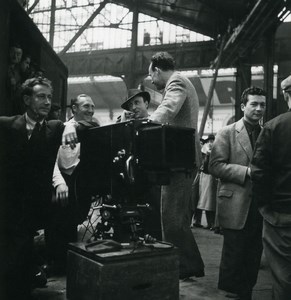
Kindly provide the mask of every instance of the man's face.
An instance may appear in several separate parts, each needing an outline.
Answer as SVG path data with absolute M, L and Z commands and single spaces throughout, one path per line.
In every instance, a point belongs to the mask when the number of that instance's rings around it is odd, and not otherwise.
M 84 97 L 86 96 L 83 97 L 79 97 L 77 104 L 73 106 L 74 112 L 74 118 L 76 121 L 80 121 L 83 120 L 91 123 L 94 112 L 95 107 L 94 103 L 90 97 Z
M 28 71 L 30 66 L 31 60 L 29 57 L 27 57 L 21 62 L 20 67 L 21 65 L 21 71 L 24 73 Z
M 33 87 L 33 92 L 31 96 L 24 96 L 24 100 L 27 107 L 27 112 L 28 114 L 33 120 L 38 121 L 42 120 L 47 117 L 51 107 L 52 93 L 51 89 L 47 86 L 38 84 Z
M 20 48 L 15 47 L 11 47 L 10 50 L 10 61 L 13 65 L 14 64 L 20 63 L 22 56 L 22 49 Z
M 290 91 L 286 92 L 288 91 L 282 90 L 284 99 L 288 104 L 289 98 L 289 93 L 291 93 Z
M 148 117 L 148 110 L 147 112 L 148 106 L 148 101 L 144 101 L 143 97 L 141 96 L 135 96 L 131 101 L 128 106 L 129 110 L 134 113 L 133 119 L 145 118 Z
M 265 111 L 266 105 L 266 97 L 262 95 L 248 95 L 248 100 L 246 104 L 241 104 L 241 108 L 244 113 L 244 117 L 249 123 L 253 124 L 257 124 L 261 118 L 262 118 Z
M 161 71 L 162 72 L 159 68 L 154 68 L 156 69 L 152 70 L 152 62 L 149 67 L 149 75 L 151 78 L 152 84 L 154 84 L 158 90 L 161 90 L 165 88 L 165 83 L 161 75 Z

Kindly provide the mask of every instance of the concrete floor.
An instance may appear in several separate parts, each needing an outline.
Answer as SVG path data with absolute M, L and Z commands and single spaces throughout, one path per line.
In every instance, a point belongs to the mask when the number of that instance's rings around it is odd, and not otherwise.
M 211 231 L 201 228 L 194 228 L 192 231 L 197 242 L 205 264 L 205 277 L 201 278 L 191 278 L 186 281 L 180 281 L 179 298 L 181 300 L 216 300 L 227 299 L 224 292 L 217 289 L 217 285 L 218 273 L 223 237 L 222 235 L 215 234 Z M 35 290 L 34 293 L 35 299 L 40 300 L 66 300 L 66 277 L 53 277 L 48 279 L 47 287 Z M 271 281 L 270 272 L 264 257 L 263 257 L 257 285 L 255 287 L 253 295 L 253 300 L 271 300 Z

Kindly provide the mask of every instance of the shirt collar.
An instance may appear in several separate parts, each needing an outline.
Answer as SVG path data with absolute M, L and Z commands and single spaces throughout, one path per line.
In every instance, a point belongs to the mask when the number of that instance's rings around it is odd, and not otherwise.
M 255 129 L 255 128 L 259 128 L 260 126 L 260 124 L 259 123 L 255 124 L 256 125 L 249 123 L 244 117 L 243 120 L 245 127 L 251 131 Z
M 25 113 L 25 118 L 27 125 L 33 128 L 34 128 L 34 127 L 37 122 L 29 117 L 27 113 Z M 40 125 L 42 125 L 44 121 L 45 120 L 41 120 L 40 122 L 39 120 Z

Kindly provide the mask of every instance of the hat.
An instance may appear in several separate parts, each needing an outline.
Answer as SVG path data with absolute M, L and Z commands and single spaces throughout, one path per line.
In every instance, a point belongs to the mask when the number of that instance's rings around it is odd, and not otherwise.
M 137 96 L 142 96 L 144 100 L 150 102 L 150 95 L 149 93 L 145 91 L 141 91 L 140 89 L 129 89 L 128 92 L 128 97 L 125 101 L 121 106 L 123 109 L 128 110 L 129 110 L 128 106 L 133 98 Z
M 288 90 L 288 92 L 291 91 L 291 75 L 290 75 L 281 82 L 281 86 L 282 90 L 283 90 L 287 92 Z
M 205 138 L 205 142 L 208 142 L 210 140 L 215 140 L 215 135 L 213 134 L 209 134 L 207 138 L 206 140 Z

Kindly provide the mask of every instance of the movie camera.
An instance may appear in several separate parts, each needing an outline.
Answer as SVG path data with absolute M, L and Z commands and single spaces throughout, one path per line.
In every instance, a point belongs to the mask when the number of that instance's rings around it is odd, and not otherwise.
M 113 239 L 117 241 L 137 240 L 142 228 L 143 220 L 146 210 L 150 209 L 147 197 L 149 188 L 154 185 L 166 185 L 170 183 L 170 176 L 172 172 L 180 172 L 189 173 L 195 168 L 195 129 L 186 128 L 135 120 L 86 130 L 81 143 L 80 162 L 78 167 L 77 184 L 77 193 L 79 198 L 85 197 L 92 199 L 101 198 L 100 208 L 101 220 L 97 225 L 96 238 L 108 238 L 107 233 L 113 230 Z

